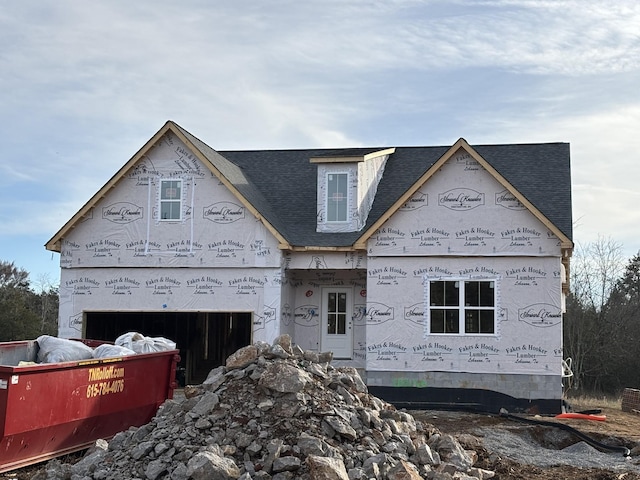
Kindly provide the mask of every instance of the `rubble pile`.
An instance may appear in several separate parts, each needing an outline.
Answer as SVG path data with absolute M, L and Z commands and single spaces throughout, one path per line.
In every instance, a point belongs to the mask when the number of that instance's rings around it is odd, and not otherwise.
M 331 367 L 332 354 L 305 351 L 292 344 L 289 335 L 282 335 L 270 345 L 260 342 L 240 349 L 228 358 L 225 366 L 212 370 L 204 384 L 184 387 L 185 399 L 167 400 L 149 424 L 119 433 L 109 442 L 99 442 L 78 462 L 72 465 L 51 461 L 39 476 L 40 480 L 67 479 L 75 480 L 156 479 L 186 480 L 223 479 L 315 479 L 338 480 L 485 479 L 494 477 L 494 472 L 473 467 L 478 455 L 473 451 L 464 449 L 456 439 L 416 420 L 409 414 L 368 393 L 366 386 L 355 368 Z

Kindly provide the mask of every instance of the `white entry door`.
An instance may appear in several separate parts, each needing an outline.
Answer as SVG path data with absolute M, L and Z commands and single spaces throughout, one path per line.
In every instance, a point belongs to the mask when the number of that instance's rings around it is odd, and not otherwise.
M 324 287 L 322 291 L 321 351 L 332 351 L 335 358 L 352 358 L 353 349 L 352 300 L 352 289 L 343 287 Z

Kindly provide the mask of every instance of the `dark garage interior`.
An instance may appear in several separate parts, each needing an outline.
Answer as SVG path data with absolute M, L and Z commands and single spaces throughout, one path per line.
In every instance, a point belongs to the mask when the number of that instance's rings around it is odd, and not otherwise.
M 181 357 L 178 378 L 180 384 L 198 384 L 205 380 L 210 370 L 224 364 L 227 357 L 238 349 L 251 343 L 252 317 L 251 312 L 146 312 L 85 312 L 84 327 L 84 338 L 109 341 L 113 342 L 119 336 L 128 332 L 137 332 L 150 337 L 163 337 L 176 342 Z

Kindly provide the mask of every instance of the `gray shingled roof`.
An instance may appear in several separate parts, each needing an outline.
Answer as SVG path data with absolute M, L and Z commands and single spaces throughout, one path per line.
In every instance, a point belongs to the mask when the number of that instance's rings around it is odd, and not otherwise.
M 414 184 L 449 148 L 444 146 L 430 147 L 397 147 L 388 160 L 366 226 L 360 232 L 336 233 L 316 233 L 316 199 L 317 165 L 309 162 L 311 157 L 338 156 L 362 156 L 388 147 L 336 149 L 266 150 L 254 151 L 216 151 L 182 129 L 182 131 L 220 171 L 224 174 L 245 197 L 287 240 L 293 246 L 350 246 Z M 572 240 L 571 181 L 569 143 L 544 143 L 538 144 L 479 145 L 472 147 L 509 182 L 551 221 L 559 230 Z

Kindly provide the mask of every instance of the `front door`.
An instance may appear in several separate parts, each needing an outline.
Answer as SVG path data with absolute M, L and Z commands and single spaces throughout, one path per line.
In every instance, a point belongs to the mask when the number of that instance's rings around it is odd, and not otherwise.
M 352 311 L 352 289 L 343 287 L 327 287 L 322 289 L 321 351 L 332 351 L 335 358 L 352 358 L 353 348 Z

